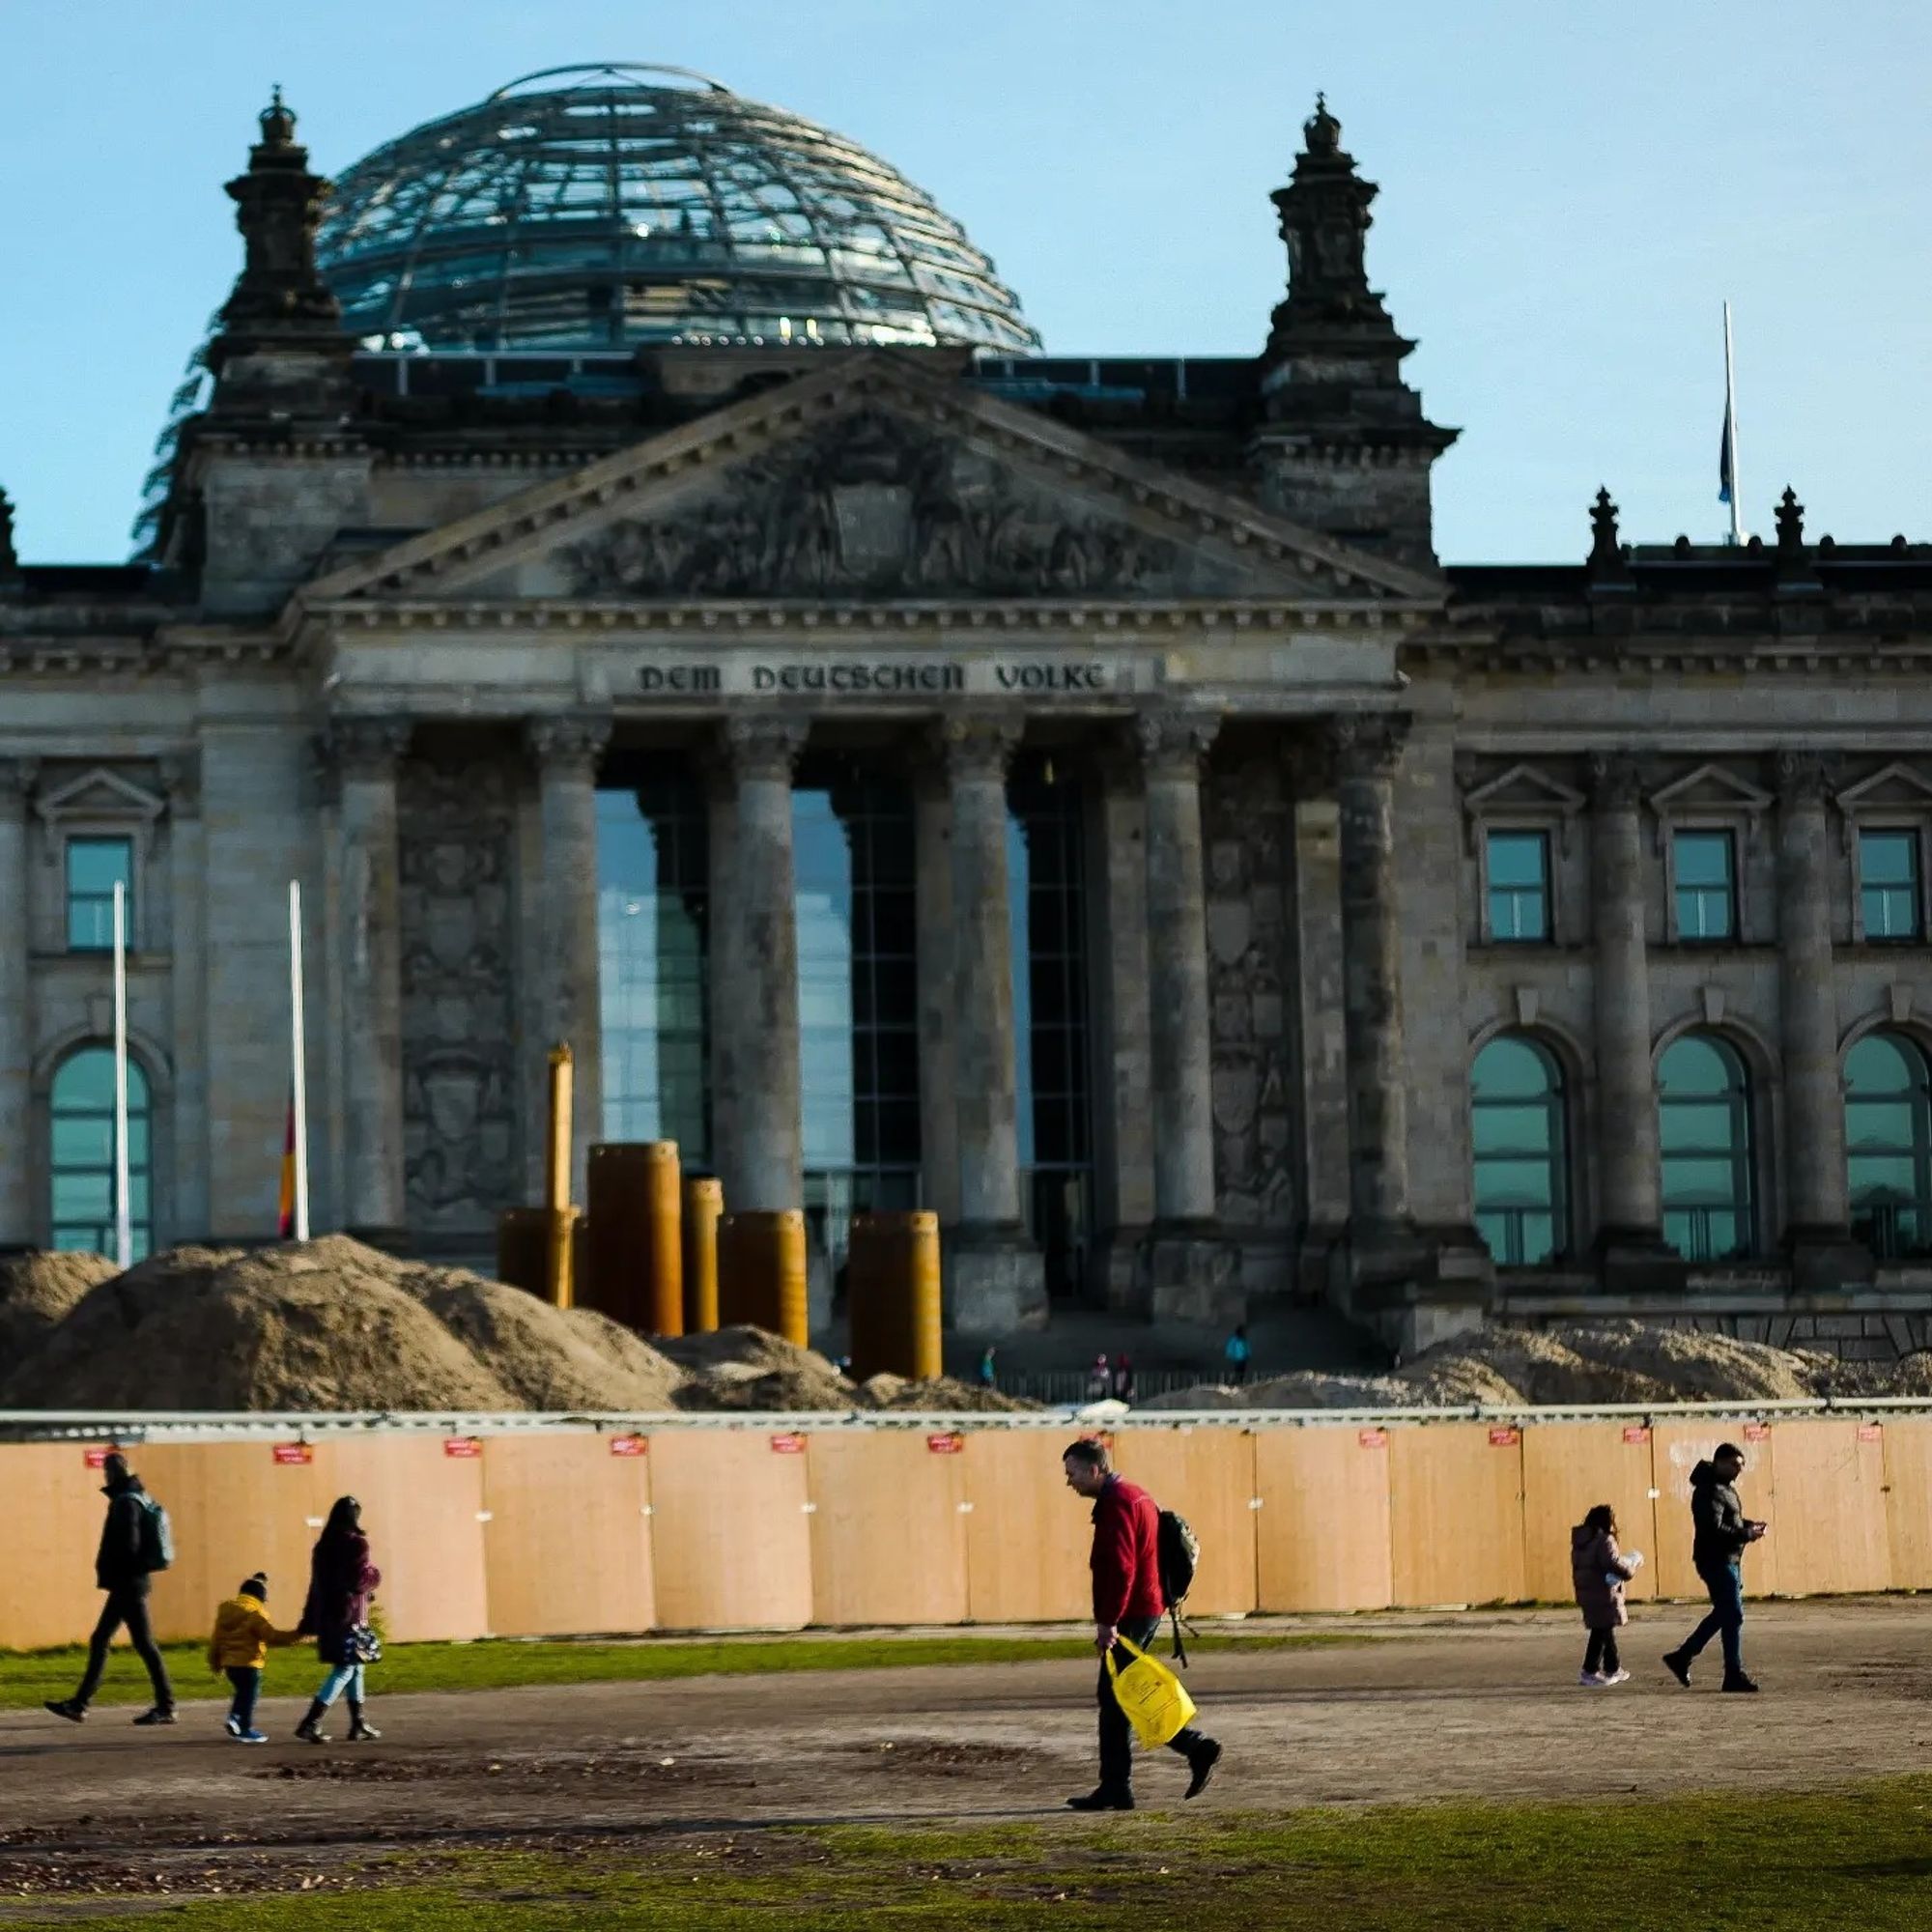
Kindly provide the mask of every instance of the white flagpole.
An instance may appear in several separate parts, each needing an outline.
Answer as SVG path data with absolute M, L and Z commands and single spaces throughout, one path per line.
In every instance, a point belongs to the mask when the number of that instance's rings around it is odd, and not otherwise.
M 132 1265 L 131 1206 L 129 1199 L 128 1097 L 126 980 L 127 910 L 125 883 L 117 880 L 113 889 L 114 1157 L 115 1261 L 124 1271 Z
M 1730 303 L 1726 300 L 1723 304 L 1726 412 L 1730 480 L 1730 543 L 1740 547 L 1745 541 L 1741 505 L 1742 497 L 1738 467 L 1737 412 L 1735 395 L 1732 328 Z
M 304 1242 L 309 1238 L 309 1185 L 306 1133 L 305 1042 L 300 883 L 290 881 L 289 894 L 291 1001 L 292 1104 L 294 1119 L 294 1239 Z

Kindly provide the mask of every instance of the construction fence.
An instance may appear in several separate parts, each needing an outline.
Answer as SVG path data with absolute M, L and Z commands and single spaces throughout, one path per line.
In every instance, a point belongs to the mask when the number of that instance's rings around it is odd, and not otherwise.
M 293 1624 L 299 1610 L 311 1543 L 334 1496 L 358 1495 L 384 1578 L 381 1610 L 392 1640 L 839 1626 L 998 1624 L 1077 1620 L 1088 1614 L 1089 1509 L 1065 1487 L 1059 1452 L 1076 1434 L 1106 1433 L 1121 1471 L 1191 1520 L 1205 1550 L 1189 1609 L 1204 1618 L 1570 1599 L 1569 1530 L 1595 1502 L 1614 1505 L 1626 1546 L 1647 1553 L 1633 1600 L 1700 1596 L 1690 1558 L 1689 1473 L 1722 1439 L 1746 1448 L 1745 1503 L 1773 1526 L 1746 1559 L 1750 1594 L 1804 1595 L 1932 1588 L 1932 1406 L 1864 1412 L 1577 1414 L 1436 1419 L 1323 1415 L 1168 1418 L 1093 1433 L 1064 1418 L 130 1418 L 97 1428 L 80 1418 L 0 1417 L 0 1476 L 9 1561 L 0 1577 L 0 1649 L 43 1647 L 83 1637 L 99 1607 L 91 1567 L 101 1521 L 99 1459 L 116 1441 L 173 1518 L 177 1560 L 154 1584 L 154 1622 L 165 1639 L 204 1636 L 216 1602 L 258 1567 L 271 1576 L 270 1612 Z

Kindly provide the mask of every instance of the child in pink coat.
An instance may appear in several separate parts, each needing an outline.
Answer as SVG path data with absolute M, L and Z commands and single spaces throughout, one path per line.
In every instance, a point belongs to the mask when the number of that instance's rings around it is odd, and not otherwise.
M 1572 1533 L 1573 1586 L 1589 1636 L 1585 1659 L 1578 1682 L 1584 1688 L 1605 1688 L 1628 1681 L 1630 1673 L 1621 1667 L 1615 1632 L 1629 1621 L 1624 1588 L 1644 1561 L 1640 1551 L 1623 1552 L 1619 1548 L 1614 1511 L 1609 1504 L 1594 1506 Z

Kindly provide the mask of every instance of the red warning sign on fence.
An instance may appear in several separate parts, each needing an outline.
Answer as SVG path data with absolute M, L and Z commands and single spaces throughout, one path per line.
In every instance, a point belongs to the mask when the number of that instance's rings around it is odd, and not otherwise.
M 1358 1446 L 1365 1449 L 1386 1449 L 1388 1442 L 1388 1435 L 1386 1430 L 1376 1428 L 1358 1430 Z
M 473 1460 L 481 1457 L 482 1441 L 473 1437 L 449 1437 L 444 1439 L 443 1452 L 446 1458 L 458 1460 Z
M 1651 1435 L 1650 1427 L 1642 1425 L 1625 1426 L 1622 1433 L 1622 1440 L 1629 1445 L 1640 1445 L 1649 1442 Z
M 312 1463 L 314 1455 L 313 1446 L 304 1442 L 275 1444 L 271 1450 L 274 1463 L 283 1465 L 304 1465 Z
M 1746 1441 L 1756 1442 L 1768 1440 L 1771 1435 L 1771 1425 L 1764 1423 L 1746 1423 L 1744 1431 Z
M 644 1455 L 647 1449 L 647 1438 L 638 1435 L 619 1435 L 611 1437 L 610 1450 L 611 1455 L 619 1457 L 639 1457 Z
M 782 1435 L 772 1437 L 770 1446 L 774 1453 L 791 1455 L 803 1454 L 806 1447 L 806 1438 L 798 1435 Z
M 1859 1440 L 1865 1442 L 1877 1442 L 1883 1440 L 1883 1425 L 1875 1423 L 1865 1423 L 1859 1427 Z
M 1520 1431 L 1513 1426 L 1491 1427 L 1489 1434 L 1490 1444 L 1493 1447 L 1514 1447 L 1520 1441 Z
M 99 1470 L 102 1468 L 108 1455 L 117 1451 L 115 1445 L 106 1445 L 84 1448 L 84 1466 L 90 1469 Z
M 929 1453 L 937 1455 L 953 1455 L 963 1452 L 963 1437 L 955 1433 L 928 1435 L 926 1443 Z

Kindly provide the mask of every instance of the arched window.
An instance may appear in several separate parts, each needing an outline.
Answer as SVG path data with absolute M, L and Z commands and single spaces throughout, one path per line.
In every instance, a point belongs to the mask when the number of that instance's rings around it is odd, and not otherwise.
M 1726 1042 L 1710 1036 L 1694 1034 L 1678 1038 L 1663 1054 L 1660 1067 L 1662 1217 L 1664 1238 L 1685 1260 L 1697 1261 L 1735 1259 L 1751 1253 L 1756 1238 L 1749 1080 L 1742 1059 Z
M 62 1062 L 55 1074 L 51 1090 L 50 1154 L 52 1242 L 55 1249 L 87 1250 L 113 1256 L 115 1244 L 114 1054 L 105 1046 L 80 1047 Z M 150 1094 L 144 1070 L 130 1059 L 128 1068 L 128 1122 L 129 1195 L 133 1260 L 146 1258 L 152 1245 Z
M 1896 1259 L 1932 1251 L 1932 1084 L 1925 1056 L 1916 1044 L 1895 1034 L 1874 1033 L 1860 1040 L 1846 1056 L 1846 1135 L 1851 1209 L 1856 1232 L 1881 1259 Z
M 1475 1223 L 1499 1266 L 1527 1266 L 1545 1263 L 1566 1251 L 1570 1241 L 1567 1177 L 1568 1155 L 1565 1092 L 1561 1068 L 1553 1055 L 1530 1037 L 1504 1035 L 1492 1040 L 1476 1056 L 1471 1074 Z

